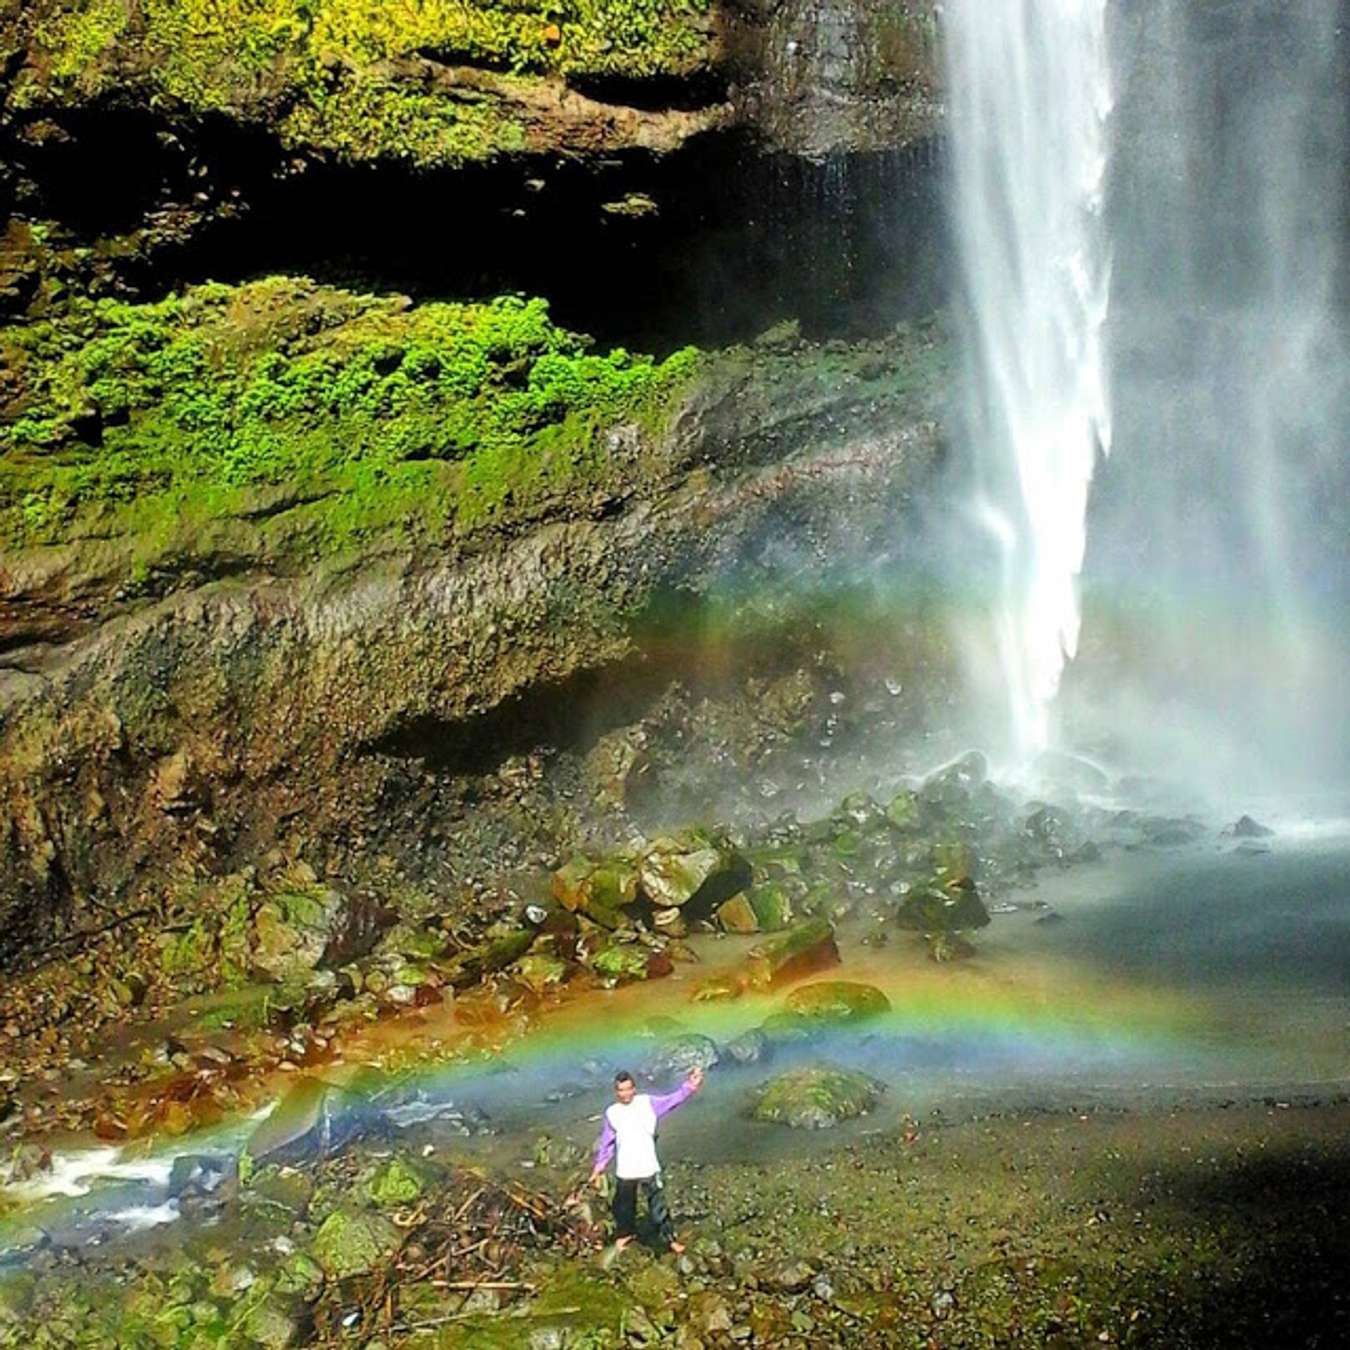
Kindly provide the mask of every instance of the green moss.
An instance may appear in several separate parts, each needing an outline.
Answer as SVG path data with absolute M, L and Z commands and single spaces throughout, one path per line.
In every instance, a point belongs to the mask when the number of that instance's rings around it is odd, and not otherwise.
M 367 1193 L 372 1202 L 381 1208 L 400 1208 L 411 1204 L 421 1196 L 425 1187 L 425 1182 L 419 1171 L 401 1157 L 395 1156 L 379 1167 L 367 1184 Z
M 0 330 L 0 358 L 24 383 L 18 414 L 0 425 L 0 538 L 18 544 L 53 542 L 86 528 L 93 509 L 116 519 L 99 523 L 142 536 L 148 556 L 162 551 L 172 538 L 224 518 L 303 512 L 316 546 L 326 548 L 398 520 L 433 534 L 454 520 L 468 529 L 606 474 L 603 428 L 625 420 L 656 428 L 667 414 L 671 396 L 696 370 L 698 355 L 687 349 L 659 363 L 618 350 L 602 355 L 588 351 L 589 340 L 552 324 L 545 301 L 506 296 L 486 304 L 409 305 L 401 297 L 379 298 L 319 287 L 303 279 L 274 278 L 235 288 L 209 284 L 154 304 L 77 301 L 62 319 Z
M 411 74 L 404 89 L 391 74 L 400 59 L 434 58 L 441 62 L 537 76 L 644 78 L 688 74 L 707 63 L 711 39 L 706 17 L 711 0 L 390 0 L 155 0 L 88 0 L 67 8 L 49 0 L 49 12 L 37 23 L 33 42 L 40 58 L 17 85 L 15 100 L 21 105 L 99 96 L 130 88 L 190 111 L 288 109 L 283 128 L 286 140 L 356 159 L 392 155 L 429 163 L 455 163 L 521 147 L 522 132 L 490 107 L 497 95 L 428 90 Z
M 346 159 L 359 160 L 383 157 L 412 161 L 424 166 L 452 166 L 524 149 L 525 133 L 522 124 L 502 112 L 498 100 L 476 93 L 454 101 L 444 96 L 412 91 L 390 82 L 369 80 L 340 86 L 329 95 L 307 99 L 294 108 L 281 123 L 281 140 L 291 149 L 319 145 L 337 152 Z
M 783 1124 L 796 1128 L 826 1128 L 867 1113 L 876 1105 L 884 1089 L 880 1082 L 865 1074 L 822 1064 L 796 1069 L 768 1081 L 753 1093 L 749 1113 L 753 1120 Z

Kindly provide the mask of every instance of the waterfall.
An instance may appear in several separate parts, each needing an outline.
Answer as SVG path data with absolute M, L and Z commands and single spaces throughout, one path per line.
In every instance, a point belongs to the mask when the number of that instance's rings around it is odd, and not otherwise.
M 964 427 L 972 464 L 967 504 L 997 551 L 993 645 L 999 674 L 993 686 L 987 644 L 975 659 L 974 682 L 995 687 L 1006 702 L 1005 733 L 1012 756 L 1023 763 L 1050 744 L 1050 711 L 1066 661 L 1076 653 L 1080 621 L 1077 577 L 1083 564 L 1088 490 L 1099 453 L 1110 448 L 1110 412 L 1104 346 L 1111 269 L 1102 216 L 1107 164 L 1107 123 L 1112 101 L 1104 0 L 948 0 L 944 12 L 953 213 L 961 266 L 969 359 Z
M 1350 423 L 1350 362 L 1346 337 L 1347 83 L 1350 49 L 1342 0 L 1139 1 L 1119 12 L 1111 39 L 1117 78 L 1109 209 L 1116 268 L 1110 323 L 1116 450 L 1094 490 L 1085 582 L 1086 644 L 1060 700 L 1065 715 L 1092 740 L 1101 726 L 1141 764 L 1181 760 L 1213 784 L 1330 781 L 1350 768 L 1350 739 L 1343 710 L 1350 665 L 1344 618 L 1350 591 L 1350 518 L 1345 427 Z

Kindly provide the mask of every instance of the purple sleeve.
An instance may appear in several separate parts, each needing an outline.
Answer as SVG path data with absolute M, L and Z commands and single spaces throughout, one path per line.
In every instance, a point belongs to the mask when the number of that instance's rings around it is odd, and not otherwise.
M 650 1098 L 653 1109 L 658 1119 L 681 1106 L 692 1096 L 695 1090 L 687 1081 L 673 1092 L 658 1096 L 654 1095 Z
M 593 1170 L 602 1171 L 607 1167 L 615 1151 L 615 1133 L 606 1113 L 602 1120 L 602 1125 L 599 1137 L 595 1148 Z

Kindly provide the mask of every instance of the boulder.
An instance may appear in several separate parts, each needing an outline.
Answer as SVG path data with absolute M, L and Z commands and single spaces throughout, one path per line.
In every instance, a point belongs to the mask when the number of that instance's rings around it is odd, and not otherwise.
M 843 1121 L 867 1114 L 878 1102 L 885 1089 L 881 1082 L 865 1074 L 829 1065 L 816 1065 L 793 1070 L 772 1078 L 753 1092 L 749 1114 L 754 1120 L 810 1129 L 829 1128 Z
M 369 954 L 394 916 L 391 912 L 369 903 L 350 900 L 335 890 L 318 887 L 271 894 L 253 913 L 249 943 L 249 960 L 256 973 L 279 984 L 302 979 L 319 967 L 338 968 Z
M 904 834 L 916 832 L 922 827 L 922 815 L 920 799 L 917 793 L 910 789 L 903 789 L 893 797 L 886 810 L 886 818 L 893 827 Z
M 758 945 L 749 953 L 746 963 L 747 983 L 755 989 L 772 989 L 840 963 L 840 958 L 832 924 L 824 919 L 812 919 Z
M 724 902 L 717 910 L 717 918 L 722 928 L 727 932 L 739 934 L 757 933 L 760 929 L 759 919 L 748 895 L 741 893 Z
M 799 987 L 791 992 L 786 1001 L 786 1010 L 797 1015 L 832 1023 L 858 1023 L 890 1012 L 891 1005 L 883 992 L 873 986 L 845 981 L 825 981 Z
M 1062 860 L 1081 846 L 1083 842 L 1081 835 L 1069 814 L 1059 808 L 1048 805 L 1039 805 L 1029 813 L 1022 827 L 1023 834 L 1035 845 L 1038 851 L 1057 860 Z
M 695 985 L 690 995 L 691 1001 L 698 1002 L 723 1001 L 739 998 L 745 990 L 747 981 L 745 972 L 741 970 L 720 971 L 704 978 Z
M 792 900 L 786 888 L 780 882 L 770 881 L 753 886 L 747 896 L 760 930 L 767 932 L 780 931 L 790 926 L 794 916 Z
M 800 1259 L 783 1261 L 773 1268 L 768 1274 L 766 1282 L 772 1286 L 787 1292 L 798 1292 L 810 1285 L 815 1276 L 815 1269 L 807 1262 Z
M 732 1064 L 747 1065 L 763 1062 L 769 1057 L 771 1050 L 769 1038 L 763 1030 L 756 1028 L 746 1031 L 733 1038 L 722 1047 L 723 1060 Z
M 616 858 L 598 861 L 578 856 L 554 873 L 552 884 L 553 897 L 570 911 L 583 915 L 601 926 L 612 930 L 630 925 L 623 910 L 637 898 L 639 874 L 635 865 L 626 859 Z
M 619 728 L 600 737 L 584 760 L 583 772 L 595 798 L 601 805 L 621 808 L 627 805 L 629 793 L 637 781 L 651 766 L 647 747 L 648 737 L 645 728 L 639 725 Z
M 710 1069 L 720 1063 L 720 1054 L 716 1043 L 709 1037 L 693 1033 L 687 1033 L 670 1038 L 660 1044 L 642 1065 L 642 1075 L 650 1081 L 683 1080 L 692 1068 Z
M 698 831 L 690 831 L 677 835 L 652 840 L 638 863 L 639 883 L 642 892 L 653 905 L 662 908 L 690 906 L 694 912 L 710 913 L 719 905 L 749 887 L 752 878 L 750 865 L 731 845 Z
M 972 749 L 936 770 L 925 779 L 919 791 L 919 796 L 923 803 L 945 812 L 959 810 L 968 802 L 972 793 L 988 778 L 988 766 L 984 754 Z
M 671 968 L 669 959 L 659 952 L 652 952 L 638 943 L 611 942 L 596 951 L 590 962 L 592 971 L 609 987 L 669 974 Z
M 280 983 L 303 977 L 318 966 L 327 943 L 329 926 L 334 921 L 342 897 L 331 891 L 322 896 L 282 895 L 263 903 L 254 914 L 251 950 L 253 967 L 258 974 Z
M 881 827 L 886 822 L 885 810 L 865 792 L 852 793 L 844 799 L 834 817 L 839 825 L 866 833 Z
M 368 1273 L 386 1264 L 402 1244 L 403 1234 L 392 1222 L 378 1215 L 343 1206 L 326 1218 L 313 1239 L 310 1252 L 329 1279 L 338 1280 Z
M 249 1310 L 244 1322 L 244 1329 L 250 1342 L 267 1350 L 285 1350 L 299 1341 L 300 1329 L 298 1320 L 283 1300 L 275 1295 L 270 1294 L 259 1301 L 248 1299 L 246 1305 Z
M 898 910 L 897 921 L 900 927 L 924 933 L 953 932 L 988 926 L 990 917 L 974 886 L 966 884 L 950 888 L 934 885 L 922 888 L 910 894 Z
M 957 840 L 944 840 L 934 844 L 929 858 L 937 880 L 945 889 L 973 882 L 977 864 L 974 852 L 967 843 Z
M 425 1188 L 425 1183 L 419 1171 L 402 1157 L 396 1155 L 380 1165 L 367 1182 L 366 1191 L 372 1203 L 381 1208 L 397 1208 L 409 1205 L 419 1198 Z
M 564 960 L 546 951 L 532 951 L 509 968 L 511 975 L 537 994 L 565 983 L 568 973 L 568 965 Z
M 794 1012 L 783 1012 L 770 1015 L 757 1029 L 771 1049 L 793 1045 L 803 1045 L 819 1037 L 826 1026 L 821 1022 Z
M 256 1128 L 246 1144 L 245 1152 L 254 1163 L 271 1162 L 279 1163 L 328 1156 L 370 1129 L 379 1116 L 360 1095 L 318 1078 L 303 1077 L 282 1097 L 273 1110 Z
M 457 955 L 445 967 L 446 978 L 458 990 L 477 983 L 485 976 L 504 970 L 526 955 L 535 941 L 537 934 L 535 929 L 523 927 L 506 931 L 490 938 L 477 948 Z
M 930 932 L 925 935 L 929 958 L 938 964 L 967 959 L 975 955 L 975 948 L 957 933 L 947 932 Z

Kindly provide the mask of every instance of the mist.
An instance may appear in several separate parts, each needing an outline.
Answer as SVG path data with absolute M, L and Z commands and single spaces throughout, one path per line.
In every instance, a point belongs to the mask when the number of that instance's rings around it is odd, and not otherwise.
M 1344 782 L 1347 770 L 1345 606 L 1349 594 L 1345 426 L 1350 406 L 1345 319 L 1346 40 L 1335 0 L 1288 6 L 1249 0 L 1220 6 L 1163 1 L 1117 9 L 1111 39 L 1117 93 L 1106 214 L 1114 260 L 1112 304 L 1107 336 L 1114 405 L 1114 452 L 1098 476 L 1090 503 L 1084 578 L 1084 656 L 1069 676 L 1065 714 L 1069 734 L 1127 756 L 1178 765 L 1201 784 L 1286 789 Z
M 1047 746 L 1084 751 L 1126 772 L 1165 772 L 1213 795 L 1343 786 L 1350 768 L 1344 686 L 1350 667 L 1344 619 L 1350 592 L 1350 521 L 1344 428 L 1350 403 L 1346 316 L 1346 39 L 1339 2 L 1056 4 L 953 5 L 946 18 L 947 65 L 952 88 L 950 202 L 961 262 L 956 309 L 968 367 L 953 425 L 960 450 L 949 509 L 948 570 L 955 590 L 981 595 L 981 605 L 953 604 L 953 624 L 984 740 L 1015 769 Z

